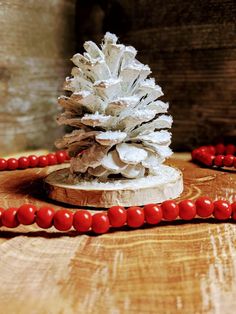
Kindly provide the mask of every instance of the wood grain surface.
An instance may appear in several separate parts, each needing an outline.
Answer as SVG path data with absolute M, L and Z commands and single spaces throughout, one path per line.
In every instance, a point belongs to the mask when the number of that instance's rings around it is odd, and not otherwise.
M 21 226 L 13 230 L 1 228 L 0 236 L 0 296 L 1 312 L 5 314 L 11 313 L 116 313 L 233 313 L 236 303 L 236 226 L 233 222 L 217 223 L 212 219 L 196 220 L 192 223 L 163 223 L 156 227 L 146 227 L 140 230 L 122 230 L 99 236 L 89 235 L 79 235 L 75 232 L 61 233 L 52 228 L 47 231 L 38 231 L 36 226 Z M 173 159 L 169 162 L 183 171 L 184 175 L 185 189 L 182 198 L 194 199 L 202 194 L 217 198 L 226 198 L 230 201 L 236 201 L 236 187 L 235 172 L 225 172 L 201 168 L 185 160 Z M 0 207 L 18 206 L 24 202 L 32 202 L 38 206 L 49 203 L 42 191 L 41 179 L 48 173 L 62 166 L 53 166 L 46 169 L 33 169 L 0 173 Z M 52 204 L 57 210 L 61 204 Z

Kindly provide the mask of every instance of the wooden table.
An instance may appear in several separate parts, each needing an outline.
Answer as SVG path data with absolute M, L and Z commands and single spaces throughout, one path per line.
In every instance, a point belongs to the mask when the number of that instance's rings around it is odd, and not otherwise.
M 13 230 L 1 228 L 0 249 L 0 299 L 1 313 L 107 313 L 111 314 L 128 313 L 233 313 L 236 305 L 236 226 L 233 222 L 217 223 L 211 219 L 203 221 L 197 219 L 192 223 L 183 222 L 163 223 L 156 227 L 147 227 L 140 230 L 123 230 L 100 236 L 84 235 L 79 237 L 74 231 L 64 234 L 52 229 L 48 231 L 38 231 L 36 226 L 21 226 Z M 202 194 L 217 198 L 226 198 L 231 201 L 236 201 L 236 172 L 214 170 L 201 168 L 185 160 L 173 159 L 169 162 L 180 168 L 184 172 L 185 190 L 181 198 L 195 199 Z M 61 166 L 54 166 L 46 169 L 33 169 L 0 173 L 0 207 L 18 206 L 24 202 L 32 202 L 38 205 L 49 204 L 42 191 L 41 180 L 46 174 Z M 54 208 L 59 208 L 60 204 L 54 204 Z

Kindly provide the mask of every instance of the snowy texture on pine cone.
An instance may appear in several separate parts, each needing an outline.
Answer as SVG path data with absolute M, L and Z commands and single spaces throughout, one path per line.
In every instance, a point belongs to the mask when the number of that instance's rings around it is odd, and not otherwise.
M 84 47 L 86 51 L 84 54 L 75 54 L 72 59 L 75 66 L 72 70 L 71 77 L 66 78 L 64 89 L 70 92 L 70 96 L 59 96 L 59 104 L 64 108 L 64 112 L 58 117 L 58 123 L 73 127 L 73 131 L 56 142 L 56 146 L 60 149 L 67 149 L 71 157 L 71 172 L 74 177 L 84 174 L 102 179 L 114 174 L 129 178 L 134 178 L 158 174 L 158 166 L 173 153 L 169 147 L 171 140 L 171 134 L 168 130 L 172 124 L 172 117 L 167 114 L 168 104 L 157 99 L 163 95 L 161 87 L 155 84 L 155 80 L 148 77 L 151 72 L 149 66 L 143 64 L 135 58 L 137 52 L 134 47 L 117 44 L 117 37 L 113 34 L 106 32 L 101 48 L 91 41 L 85 42 Z

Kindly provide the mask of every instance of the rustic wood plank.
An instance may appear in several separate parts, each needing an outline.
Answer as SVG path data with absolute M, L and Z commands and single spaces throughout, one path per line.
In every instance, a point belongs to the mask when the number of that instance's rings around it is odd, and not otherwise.
M 52 147 L 54 139 L 61 133 L 56 124 L 55 117 L 58 110 L 57 99 L 65 76 L 69 74 L 69 59 L 74 52 L 74 13 L 75 1 L 58 0 L 54 1 L 41 2 L 12 0 L 1 2 L 0 62 L 0 96 L 1 100 L 0 113 L 0 130 L 1 154 L 41 147 Z
M 138 29 L 154 27 L 179 26 L 193 24 L 191 25 L 215 24 L 235 22 L 236 9 L 234 0 L 211 0 L 207 1 L 201 0 L 194 0 L 190 1 L 186 0 L 169 0 L 167 3 L 160 0 L 120 0 L 120 5 L 128 16 L 131 16 L 130 20 L 135 23 L 132 24 L 132 29 Z M 117 1 L 110 0 L 110 6 Z
M 230 222 L 216 223 L 212 220 L 200 221 L 195 219 L 194 223 L 164 223 L 156 227 L 127 231 L 123 230 L 100 236 L 84 235 L 79 237 L 74 231 L 64 234 L 52 229 L 40 233 L 35 226 L 25 227 L 20 226 L 14 230 L 1 229 L 0 254 L 0 275 L 1 279 L 0 292 L 1 311 L 5 313 L 48 313 L 184 313 L 231 313 L 236 304 L 235 296 L 236 290 L 236 236 L 236 225 Z M 185 190 L 182 196 L 194 199 L 200 195 L 206 194 L 214 198 L 226 198 L 231 201 L 236 201 L 236 189 L 235 172 L 225 172 L 202 168 L 184 160 L 171 159 L 170 163 L 180 168 L 184 172 Z M 32 202 L 37 205 L 48 204 L 42 192 L 40 180 L 48 173 L 64 165 L 38 169 L 33 169 L 0 173 L 0 206 L 18 206 L 24 202 Z M 56 209 L 60 208 L 60 204 L 53 204 Z
M 224 24 L 208 24 L 209 20 L 207 24 L 199 25 L 192 24 L 172 26 L 167 24 L 163 31 L 164 25 L 157 25 L 151 29 L 147 27 L 131 31 L 124 35 L 126 43 L 132 41 L 133 45 L 137 47 L 141 47 L 143 53 L 146 54 L 151 50 L 166 51 L 180 51 L 198 49 L 212 49 L 220 47 L 228 48 L 236 46 L 235 31 L 236 33 L 236 26 L 235 22 Z

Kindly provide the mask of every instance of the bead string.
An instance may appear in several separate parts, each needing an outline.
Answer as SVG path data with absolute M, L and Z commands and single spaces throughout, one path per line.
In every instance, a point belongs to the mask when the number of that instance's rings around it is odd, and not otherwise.
M 132 228 L 140 228 L 145 224 L 156 225 L 162 221 L 173 221 L 179 218 L 185 220 L 189 221 L 197 217 L 205 218 L 212 217 L 218 220 L 226 220 L 231 218 L 236 221 L 236 202 L 231 204 L 224 200 L 213 201 L 207 197 L 200 197 L 194 202 L 190 200 L 184 200 L 178 203 L 172 200 L 165 201 L 161 204 L 149 204 L 142 207 L 133 206 L 126 209 L 121 206 L 114 206 L 109 208 L 107 212 L 100 212 L 92 215 L 88 210 L 80 210 L 76 212 L 66 209 L 55 210 L 49 206 L 45 206 L 38 208 L 31 204 L 24 204 L 18 208 L 10 208 L 6 209 L 0 208 L 0 226 L 14 228 L 20 225 L 31 225 L 35 223 L 42 229 L 47 229 L 53 226 L 60 231 L 68 231 L 73 228 L 80 233 L 86 233 L 91 231 L 97 234 L 102 234 L 108 232 L 110 228 L 120 228 L 126 225 Z M 214 166 L 221 167 L 236 167 L 236 146 L 231 144 L 226 146 L 222 144 L 214 146 L 202 146 L 192 151 L 192 159 L 206 166 L 210 167 Z M 26 157 L 4 159 L 0 157 L 0 170 L 10 170 L 31 168 L 38 167 L 45 167 L 51 165 L 60 164 L 70 160 L 66 151 L 57 151 L 56 153 L 52 153 L 38 157 L 33 155 Z
M 46 206 L 39 208 L 31 204 L 24 204 L 18 208 L 9 208 L 5 210 L 0 207 L 0 226 L 4 226 L 10 228 L 14 228 L 20 225 L 31 225 L 35 223 L 42 229 L 47 229 L 53 226 L 60 231 L 68 231 L 73 228 L 80 233 L 86 233 L 91 231 L 97 234 L 107 233 L 110 228 L 120 228 L 126 225 L 132 228 L 140 228 L 145 224 L 156 225 L 162 221 L 173 221 L 178 218 L 189 221 L 197 217 L 205 218 L 209 217 L 213 217 L 218 220 L 222 221 L 231 218 L 236 222 L 236 202 L 231 204 L 224 200 L 213 201 L 207 197 L 200 197 L 194 202 L 190 200 L 183 200 L 178 203 L 172 200 L 165 201 L 161 204 L 149 204 L 142 207 L 133 206 L 126 209 L 121 206 L 114 206 L 109 208 L 107 212 L 100 212 L 92 215 L 88 210 L 80 210 L 76 212 L 66 209 L 62 209 L 55 211 L 53 208 Z
M 66 151 L 61 150 L 54 153 L 51 153 L 46 155 L 42 155 L 38 157 L 34 155 L 31 155 L 27 157 L 23 156 L 17 159 L 15 158 L 3 159 L 5 158 L 0 158 L 0 171 L 9 170 L 23 169 L 39 167 L 44 167 L 63 163 L 69 160 L 69 157 Z
M 236 146 L 232 144 L 225 145 L 220 143 L 215 146 L 210 145 L 206 146 L 202 146 L 198 148 L 193 150 L 191 154 L 192 156 L 192 160 L 201 164 L 208 167 L 232 167 L 236 168 Z
M 209 167 L 232 167 L 236 168 L 236 146 L 232 144 L 225 145 L 220 143 L 215 146 L 210 145 L 206 146 L 202 146 L 193 150 L 191 153 L 192 157 L 192 160 L 199 163 Z M 44 167 L 64 163 L 70 159 L 66 151 L 60 151 L 55 152 L 45 155 L 39 156 L 31 155 L 27 157 L 23 156 L 18 158 L 10 158 L 8 159 L 0 158 L 0 171 L 9 170 L 23 169 L 39 167 Z

